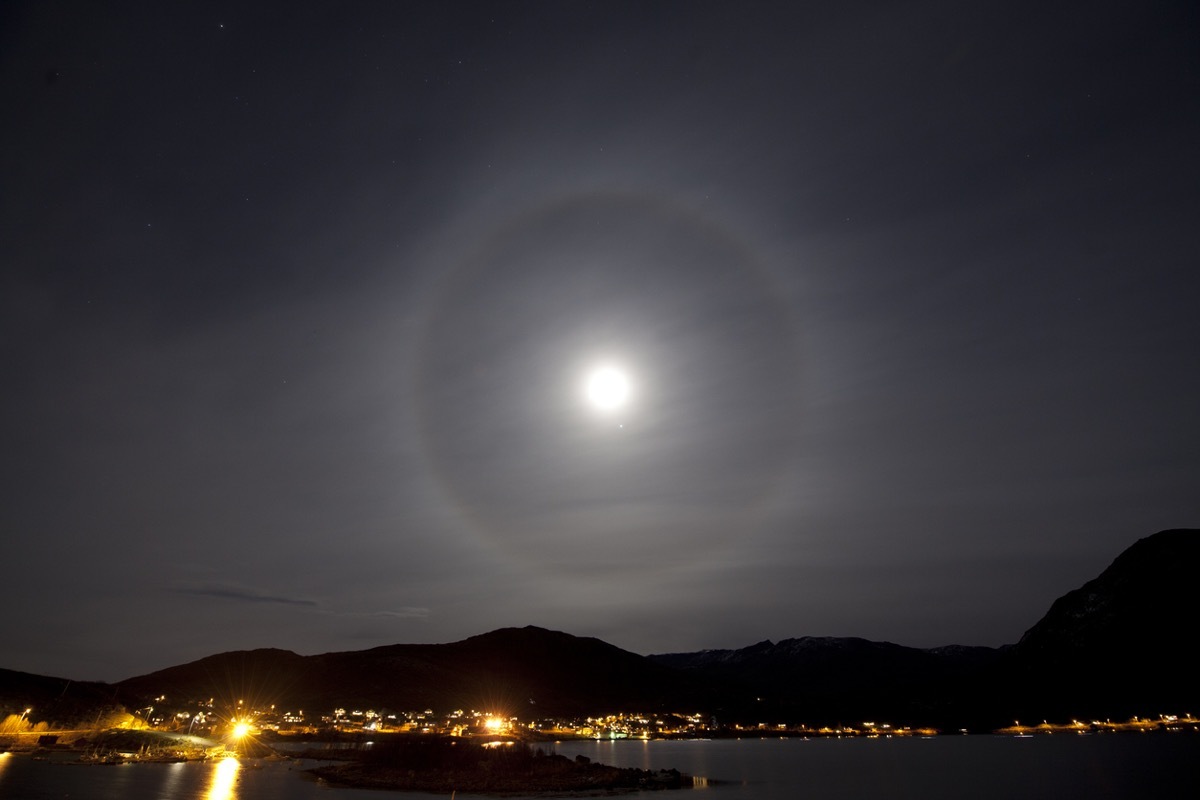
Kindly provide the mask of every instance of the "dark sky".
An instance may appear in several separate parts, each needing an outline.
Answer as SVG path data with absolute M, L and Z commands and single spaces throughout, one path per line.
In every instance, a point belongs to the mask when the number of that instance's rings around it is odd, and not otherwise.
M 1137 537 L 1200 523 L 1200 16 L 1193 2 L 603 3 L 174 3 L 6 2 L 0 12 L 0 315 L 3 580 L 0 667 L 111 681 L 229 649 L 276 646 L 307 654 L 404 642 L 448 642 L 504 626 L 537 625 L 600 638 L 639 654 L 737 646 L 804 635 L 858 636 L 916 646 L 1014 643 L 1061 594 L 1094 576 Z M 592 409 L 581 390 L 588 369 L 604 362 L 625 370 L 632 394 L 616 411 Z

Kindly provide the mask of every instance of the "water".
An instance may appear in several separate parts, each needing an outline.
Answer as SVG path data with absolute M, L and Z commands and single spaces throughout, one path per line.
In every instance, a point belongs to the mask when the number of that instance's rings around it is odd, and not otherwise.
M 56 754 L 46 761 L 36 761 L 27 754 L 0 755 L 0 798 L 7 800 L 45 800 L 67 798 L 86 800 L 261 800 L 381 800 L 381 793 L 365 790 L 332 789 L 304 776 L 302 769 L 315 766 L 319 762 L 240 762 L 231 758 L 210 763 L 200 762 L 165 764 L 79 765 L 72 763 L 78 754 Z
M 1200 797 L 1200 737 L 1192 734 L 1100 735 L 1096 736 L 1061 735 L 1024 738 L 997 736 L 871 739 L 770 739 L 695 741 L 563 743 L 557 750 L 565 755 L 581 754 L 612 765 L 648 768 L 673 767 L 690 774 L 722 782 L 703 791 L 704 800 L 778 799 L 804 797 L 832 800 L 871 798 L 1009 800 L 1016 798 L 1144 798 L 1168 791 L 1180 796 Z
M 698 800 L 770 800 L 801 797 L 835 800 L 855 798 L 1011 800 L 1015 798 L 1142 798 L 1168 793 L 1179 797 L 1200 797 L 1200 735 L 1131 734 L 1096 736 L 1057 735 L 1028 738 L 978 736 L 925 739 L 760 739 L 697 741 L 573 741 L 541 745 L 569 757 L 579 755 L 617 766 L 657 769 L 673 767 L 711 782 L 686 796 Z M 236 762 L 78 766 L 67 763 L 75 755 L 63 753 L 43 762 L 24 754 L 0 755 L 0 798 L 18 800 L 81 798 L 88 800 L 380 800 L 390 795 L 376 791 L 332 788 L 304 776 L 302 770 L 318 762 Z M 412 800 L 431 800 L 435 795 L 408 793 L 395 795 Z M 681 795 L 646 792 L 642 797 L 660 800 Z

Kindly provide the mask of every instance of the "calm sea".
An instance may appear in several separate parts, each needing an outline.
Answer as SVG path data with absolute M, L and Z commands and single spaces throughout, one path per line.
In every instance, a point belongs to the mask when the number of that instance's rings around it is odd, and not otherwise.
M 981 800 L 1023 798 L 1143 798 L 1159 796 L 1200 797 L 1200 736 L 1189 734 L 1132 734 L 1080 736 L 1062 735 L 1027 738 L 977 736 L 924 739 L 755 739 L 699 741 L 577 741 L 543 745 L 567 756 L 583 755 L 608 764 L 658 769 L 672 767 L 709 781 L 688 797 L 722 800 L 745 798 L 874 798 L 907 799 L 969 798 Z M 317 762 L 236 762 L 86 766 L 68 764 L 66 755 L 42 761 L 25 754 L 0 755 L 0 798 L 19 800 L 74 798 L 95 800 L 380 800 L 387 793 L 331 788 L 305 777 L 302 769 Z M 417 793 L 398 795 L 413 800 L 426 800 L 435 796 Z M 647 792 L 647 797 L 664 798 L 680 795 Z

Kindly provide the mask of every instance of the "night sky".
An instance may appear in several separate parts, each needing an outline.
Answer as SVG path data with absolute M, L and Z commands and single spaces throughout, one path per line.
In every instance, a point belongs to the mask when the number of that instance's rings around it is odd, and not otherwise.
M 637 653 L 691 651 L 808 635 L 857 636 L 915 646 L 1012 644 L 1064 593 L 1098 574 L 1127 545 L 1162 528 L 1200 526 L 1200 13 L 1193 2 L 603 3 L 176 3 L 6 2 L 0 10 L 0 457 L 3 596 L 0 667 L 81 679 L 117 680 L 227 650 L 273 646 L 308 654 L 389 644 L 450 642 L 505 626 L 537 625 L 602 639 Z M 587 376 L 602 364 L 616 370 L 629 395 L 588 399 Z

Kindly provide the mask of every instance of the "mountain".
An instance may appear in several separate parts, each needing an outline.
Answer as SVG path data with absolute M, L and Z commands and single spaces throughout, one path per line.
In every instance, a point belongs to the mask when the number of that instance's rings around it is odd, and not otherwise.
M 724 722 L 788 721 L 821 724 L 879 719 L 903 724 L 988 729 L 1019 719 L 1126 718 L 1134 714 L 1185 713 L 1200 710 L 1200 692 L 1184 652 L 1192 643 L 1200 600 L 1189 579 L 1200 565 L 1200 530 L 1168 530 L 1135 542 L 1095 579 L 1059 598 L 1018 643 L 1000 648 L 954 646 L 924 649 L 854 638 L 806 637 L 759 643 L 746 648 L 641 656 L 598 640 L 532 627 L 502 629 L 450 644 L 398 645 L 309 656 L 275 649 L 229 652 L 107 685 L 0 670 L 0 712 L 15 713 L 35 706 L 33 718 L 77 721 L 96 716 L 118 699 L 129 709 L 175 703 L 211 698 L 225 710 L 241 702 L 320 714 L 338 707 L 404 710 L 469 708 L 506 712 L 523 717 L 583 716 L 616 711 L 708 711 Z
M 938 724 L 944 720 L 965 681 L 999 658 L 1002 650 L 982 647 L 950 647 L 920 649 L 856 638 L 804 637 L 774 642 L 766 641 L 738 650 L 712 650 L 695 653 L 652 655 L 651 661 L 680 670 L 696 679 L 740 687 L 740 697 L 754 699 L 726 709 L 726 713 L 739 718 L 753 717 L 756 710 L 812 724 L 858 721 L 871 718 L 902 719 L 912 724 Z
M 1194 632 L 1192 615 L 1200 606 L 1194 581 L 1200 561 L 1200 530 L 1177 529 L 1164 531 L 1136 542 L 1096 578 L 1057 599 L 1043 618 L 1023 635 L 1015 649 L 1026 661 L 1071 667 L 1098 660 L 1121 659 L 1132 649 L 1160 650 L 1178 643 L 1182 637 Z
M 1035 707 L 1051 714 L 1124 717 L 1135 714 L 1193 711 L 1200 707 L 1200 697 L 1194 663 L 1187 654 L 1196 643 L 1196 622 L 1200 615 L 1200 595 L 1196 591 L 1195 576 L 1200 563 L 1200 530 L 1181 529 L 1164 531 L 1136 542 L 1096 578 L 1055 600 L 1047 614 L 1024 634 L 1002 666 L 1008 676 L 1013 707 Z
M 1200 530 L 1167 530 L 1135 542 L 1097 578 L 1059 598 L 1044 617 L 1015 644 L 999 648 L 945 647 L 925 650 L 859 639 L 809 637 L 757 644 L 743 649 L 649 656 L 655 662 L 681 670 L 702 681 L 730 684 L 754 695 L 777 712 L 808 722 L 822 723 L 876 716 L 948 727 L 989 728 L 1011 723 L 1013 719 L 1127 718 L 1135 714 L 1182 713 L 1200 708 L 1200 692 L 1184 651 L 1194 637 L 1194 620 L 1200 617 L 1200 598 L 1189 579 L 1200 567 Z M 742 703 L 733 712 L 745 717 L 753 708 Z
M 446 645 L 391 645 L 363 651 L 339 652 L 305 657 L 283 650 L 262 650 L 225 653 L 117 683 L 122 696 L 136 702 L 165 694 L 171 697 L 214 697 L 219 702 L 235 704 L 239 700 L 258 705 L 273 703 L 291 708 L 384 707 L 393 709 L 470 708 L 508 712 L 525 716 L 592 714 L 635 708 L 657 711 L 711 696 L 711 690 L 699 681 L 681 680 L 676 671 L 594 638 L 583 638 L 530 626 L 498 630 Z
M 4 669 L 0 669 L 0 725 L 11 715 L 21 716 L 26 708 L 37 710 L 31 714 L 33 719 L 49 719 L 64 724 L 94 724 L 96 720 L 122 710 L 115 688 L 104 683 L 83 682 Z

